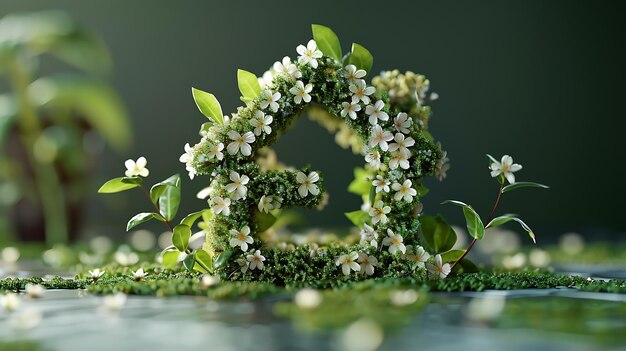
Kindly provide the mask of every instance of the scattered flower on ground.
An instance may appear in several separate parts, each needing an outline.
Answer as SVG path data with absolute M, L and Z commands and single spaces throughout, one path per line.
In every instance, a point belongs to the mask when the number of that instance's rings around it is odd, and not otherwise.
M 203 275 L 201 281 L 201 286 L 205 288 L 209 288 L 214 286 L 218 284 L 221 280 L 219 276 L 209 275 Z
M 133 279 L 136 281 L 140 281 L 144 279 L 148 274 L 147 272 L 144 272 L 143 268 L 139 268 L 138 270 L 132 273 L 133 277 Z
M 28 297 L 33 298 L 42 298 L 45 292 L 45 287 L 40 284 L 26 284 L 25 289 L 25 291 Z
M 127 295 L 123 293 L 119 292 L 117 293 L 112 295 L 108 295 L 104 296 L 103 301 L 103 306 L 104 306 L 106 310 L 113 311 L 117 311 L 121 309 L 123 307 L 127 300 Z
M 317 307 L 321 304 L 322 300 L 322 294 L 318 291 L 314 289 L 309 288 L 305 288 L 298 291 L 295 296 L 294 301 L 298 307 L 305 309 L 312 309 Z
M 98 268 L 97 268 L 93 270 L 94 271 L 89 270 L 90 277 L 91 277 L 93 281 L 97 281 L 98 279 L 104 275 L 105 271 Z
M 1 307 L 8 312 L 12 312 L 16 310 L 20 305 L 20 300 L 18 295 L 14 293 L 10 292 L 3 295 L 0 295 L 0 307 Z

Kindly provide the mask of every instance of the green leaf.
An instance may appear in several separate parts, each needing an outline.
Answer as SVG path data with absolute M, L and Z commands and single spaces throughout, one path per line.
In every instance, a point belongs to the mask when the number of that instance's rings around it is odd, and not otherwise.
M 213 261 L 212 257 L 205 251 L 203 250 L 199 250 L 195 252 L 196 264 L 201 266 L 202 268 L 208 272 L 212 272 L 213 270 Z
M 513 218 L 511 219 L 519 223 L 522 228 L 526 231 L 535 244 L 536 244 L 536 238 L 534 233 L 530 227 L 524 222 L 520 219 L 518 218 Z
M 193 253 L 188 255 L 187 255 L 183 262 L 184 267 L 190 272 L 193 272 L 195 263 L 195 254 Z
M 270 228 L 276 221 L 277 219 L 275 216 L 270 213 L 266 213 L 258 211 L 255 211 L 255 221 L 257 225 L 257 231 L 259 232 L 263 232 Z
M 108 181 L 99 188 L 98 193 L 115 193 L 131 189 L 137 187 L 142 183 L 142 179 L 138 177 L 118 177 L 120 178 L 115 178 Z
M 444 263 L 454 263 L 467 251 L 463 249 L 457 249 L 455 250 L 450 250 L 445 252 L 441 254 L 443 264 Z
M 364 224 L 369 222 L 370 218 L 369 214 L 366 212 L 362 210 L 358 210 L 356 211 L 355 211 L 344 213 L 347 218 L 356 226 L 360 228 L 362 228 Z
M 417 192 L 418 197 L 424 197 L 427 193 L 428 195 L 429 189 L 422 185 L 418 185 L 420 186 L 415 187 L 415 189 Z
M 364 47 L 356 43 L 352 44 L 351 52 L 347 59 L 347 64 L 351 64 L 355 65 L 358 69 L 362 69 L 369 73 L 372 67 L 373 63 L 373 57 L 369 51 Z
M 480 217 L 473 208 L 469 205 L 459 201 L 453 200 L 447 200 L 441 203 L 446 204 L 450 203 L 460 207 L 462 207 L 466 222 L 466 225 L 469 233 L 474 239 L 480 240 L 484 237 L 485 229 L 484 225 Z
M 376 198 L 376 187 L 373 185 L 371 185 L 369 195 L 369 201 L 371 206 L 373 206 Z
M 349 192 L 359 195 L 369 195 L 372 184 L 372 182 L 370 179 L 371 173 L 364 169 L 365 168 L 357 167 L 353 169 L 354 180 L 349 184 L 348 189 Z
M 169 251 L 165 251 L 163 254 L 163 265 L 166 267 L 173 267 L 177 265 L 178 263 L 178 258 L 181 253 L 180 251 L 175 250 L 171 250 Z
M 453 247 L 457 240 L 457 236 L 452 228 L 440 214 L 436 216 L 421 216 L 420 219 L 422 233 L 427 244 L 432 248 L 434 253 L 439 253 L 447 251 Z
M 536 243 L 536 238 L 534 233 L 528 225 L 518 218 L 513 214 L 506 214 L 495 218 L 487 224 L 486 228 L 496 227 L 511 221 L 515 221 L 519 223 L 522 228 L 529 234 L 534 243 Z
M 173 231 L 172 240 L 173 245 L 180 251 L 183 252 L 186 250 L 191 236 L 191 230 L 189 226 L 182 224 L 178 224 L 180 225 L 175 226 Z
M 208 118 L 212 119 L 216 123 L 223 126 L 223 115 L 221 106 L 219 102 L 214 95 L 192 87 L 192 94 L 195 102 L 199 110 Z
M 313 37 L 319 49 L 327 56 L 334 58 L 337 62 L 341 62 L 342 55 L 340 43 L 339 39 L 335 33 L 328 27 L 316 24 L 312 24 L 312 29 Z
M 180 187 L 180 175 L 177 174 L 170 177 L 163 181 L 153 185 L 150 190 L 150 195 L 152 202 L 156 205 L 158 204 L 158 200 L 160 196 L 164 193 L 168 185 L 169 186 Z
M 255 99 L 261 92 L 261 88 L 256 75 L 250 72 L 243 70 L 239 69 L 237 72 L 238 86 L 240 91 L 242 95 L 242 100 L 247 103 Z
M 225 251 L 218 255 L 216 260 L 214 260 L 214 268 L 218 268 L 226 264 L 228 260 L 232 255 L 234 251 L 230 249 Z
M 550 187 L 545 185 L 537 183 L 531 182 L 515 182 L 517 183 L 510 184 L 504 187 L 502 191 L 502 193 L 503 193 L 520 188 L 542 188 L 547 189 Z
M 209 210 L 201 210 L 187 215 L 180 223 L 188 226 L 192 228 L 195 222 L 202 216 L 205 211 L 211 211 Z
M 155 189 L 155 193 L 159 193 L 158 200 L 158 206 L 161 213 L 168 221 L 173 220 L 179 208 L 181 199 L 180 176 L 178 175 L 174 175 L 159 185 L 159 187 L 164 187 L 163 191 Z M 152 197 L 152 188 L 151 190 L 151 199 Z
M 164 222 L 165 220 L 161 214 L 152 212 L 149 212 L 145 213 L 140 213 L 136 215 L 133 217 L 128 221 L 126 230 L 129 231 L 138 225 L 148 221 L 152 219 L 156 219 L 160 221 Z

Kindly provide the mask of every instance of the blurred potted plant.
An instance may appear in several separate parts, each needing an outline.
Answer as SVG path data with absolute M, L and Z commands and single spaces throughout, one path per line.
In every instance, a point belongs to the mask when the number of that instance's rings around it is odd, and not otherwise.
M 14 232 L 19 239 L 27 241 L 66 242 L 76 237 L 79 228 L 87 192 L 87 180 L 95 158 L 102 150 L 103 140 L 118 151 L 130 146 L 131 130 L 127 113 L 119 96 L 101 77 L 111 66 L 110 53 L 100 38 L 74 22 L 66 13 L 56 11 L 10 14 L 0 20 L 0 88 L 8 91 L 0 95 L 0 194 L 0 221 L 4 221 L 6 231 Z M 40 67 L 42 62 L 55 64 L 54 58 L 70 66 L 63 69 L 68 72 L 41 75 L 42 71 L 51 71 Z

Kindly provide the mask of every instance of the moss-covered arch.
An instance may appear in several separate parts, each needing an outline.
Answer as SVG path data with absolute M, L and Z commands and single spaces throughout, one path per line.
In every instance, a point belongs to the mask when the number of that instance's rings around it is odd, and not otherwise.
M 385 86 L 394 83 L 380 76 L 376 87 L 368 86 L 364 79 L 373 59 L 368 51 L 354 43 L 351 52 L 342 58 L 338 39 L 330 29 L 320 26 L 313 26 L 314 40 L 296 50 L 301 55 L 294 63 L 287 57 L 277 63 L 259 81 L 254 74 L 239 70 L 238 75 L 242 99 L 246 104 L 230 116 L 222 116 L 221 108 L 213 95 L 194 89 L 194 96 L 200 110 L 214 121 L 203 125 L 201 141 L 188 149 L 187 166 L 190 176 L 209 175 L 210 184 L 206 192 L 212 216 L 205 219 L 207 238 L 204 248 L 214 260 L 220 260 L 225 267 L 237 262 L 248 267 L 245 258 L 257 250 L 268 250 L 259 234 L 272 219 L 265 211 L 297 206 L 311 208 L 318 206 L 324 196 L 323 176 L 311 169 L 274 169 L 256 161 L 268 147 L 275 143 L 307 106 L 323 107 L 328 114 L 316 114 L 330 125 L 343 124 L 342 131 L 348 133 L 354 150 L 362 152 L 367 162 L 354 187 L 364 198 L 364 210 L 351 213 L 351 219 L 363 229 L 364 239 L 354 246 L 345 246 L 336 253 L 373 252 L 390 242 L 382 241 L 389 233 L 402 236 L 405 244 L 417 245 L 419 194 L 423 177 L 434 174 L 444 155 L 424 128 L 430 111 L 422 107 L 417 96 L 397 97 L 406 84 L 396 88 Z M 413 92 L 421 94 L 429 84 L 423 77 L 415 75 Z M 397 197 L 397 189 L 410 184 L 409 196 Z M 305 191 L 298 191 L 306 177 L 315 183 Z M 386 180 L 378 186 L 371 185 L 378 176 Z M 325 269 L 334 266 L 335 257 L 330 257 L 331 263 Z M 273 255 L 266 264 L 280 259 Z

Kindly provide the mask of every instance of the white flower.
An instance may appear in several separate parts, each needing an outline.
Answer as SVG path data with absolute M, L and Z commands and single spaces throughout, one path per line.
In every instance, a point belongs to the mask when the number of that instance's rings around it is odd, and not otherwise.
M 275 209 L 279 209 L 281 206 L 282 198 L 277 196 L 269 196 L 263 195 L 259 201 L 258 206 L 258 211 L 267 213 L 270 211 Z
M 40 298 L 43 296 L 46 289 L 42 285 L 38 284 L 26 284 L 25 289 L 26 294 L 31 298 Z
M 391 159 L 389 162 L 389 168 L 392 170 L 397 169 L 399 166 L 403 169 L 408 169 L 410 166 L 408 160 L 410 156 L 411 155 L 401 152 L 398 151 L 393 153 L 392 152 Z
M 298 188 L 298 192 L 301 197 L 306 197 L 309 192 L 313 195 L 318 195 L 320 191 L 317 185 L 313 184 L 319 180 L 319 176 L 318 173 L 313 171 L 306 175 L 302 172 L 298 172 L 296 175 L 296 179 L 299 184 L 302 184 Z
M 97 268 L 92 271 L 90 269 L 89 272 L 91 279 L 95 281 L 97 280 L 104 275 L 105 271 L 103 269 L 102 271 L 98 268 Z
M 119 292 L 113 295 L 108 295 L 103 298 L 103 304 L 105 309 L 111 311 L 117 311 L 121 309 L 124 305 L 125 304 L 127 299 L 127 295 L 123 293 Z
M 203 200 L 210 196 L 214 190 L 213 188 L 209 186 L 210 187 L 206 187 L 200 190 L 196 195 L 197 198 Z
M 248 262 L 245 258 L 241 257 L 237 259 L 236 260 L 236 264 L 237 262 L 240 267 L 240 269 L 241 273 L 245 273 L 249 268 L 250 262 Z
M 277 112 L 279 108 L 279 104 L 277 102 L 281 97 L 281 96 L 280 92 L 273 93 L 269 90 L 264 90 L 262 94 L 263 99 L 260 104 L 261 109 L 265 109 L 270 106 L 271 111 L 276 112 Z
M 504 155 L 501 159 L 501 163 L 489 156 L 492 161 L 490 166 L 491 172 L 491 177 L 498 177 L 501 173 L 511 184 L 515 183 L 515 177 L 513 173 L 518 171 L 522 169 L 522 166 L 519 164 L 514 164 L 512 157 L 508 155 Z
M 260 250 L 256 250 L 253 255 L 247 255 L 246 258 L 249 263 L 249 268 L 250 270 L 254 270 L 255 268 L 259 270 L 263 270 L 264 269 L 264 265 L 263 261 L 267 260 L 266 259 L 263 255 L 262 257 Z
M 446 175 L 447 172 L 450 168 L 449 158 L 447 156 L 447 151 L 442 151 L 442 156 L 438 161 L 436 167 L 435 174 L 438 180 L 441 181 L 446 178 L 447 174 Z
M 126 177 L 134 177 L 138 176 L 147 177 L 149 174 L 149 170 L 146 168 L 147 162 L 146 158 L 142 156 L 138 158 L 136 162 L 131 159 L 125 160 L 125 166 L 127 169 L 125 172 Z
M 230 210 L 231 200 L 228 198 L 224 198 L 217 196 L 211 198 L 211 203 L 212 201 L 213 205 L 214 214 L 218 214 L 222 213 L 225 217 L 226 216 L 230 215 Z
M 347 115 L 353 120 L 357 118 L 357 116 L 356 112 L 361 111 L 361 106 L 357 103 L 342 102 L 342 110 L 340 113 L 341 117 L 345 117 Z
M 403 112 L 401 112 L 395 117 L 394 118 L 394 125 L 397 131 L 401 133 L 407 134 L 411 131 L 409 129 L 412 125 L 413 119 L 409 118 L 407 114 Z
M 302 77 L 301 72 L 298 70 L 296 65 L 292 63 L 290 57 L 286 56 L 282 59 L 282 63 L 278 61 L 274 63 L 273 68 L 276 73 L 282 75 L 289 77 L 294 80 Z
M 322 301 L 322 295 L 319 291 L 309 288 L 305 288 L 298 291 L 294 297 L 294 301 L 298 307 L 305 309 L 312 309 L 318 307 Z
M 387 121 L 389 118 L 388 114 L 382 110 L 385 106 L 385 104 L 382 100 L 378 100 L 374 105 L 366 105 L 366 114 L 369 115 L 369 123 L 373 126 L 378 124 L 378 120 Z
M 235 192 L 235 196 L 233 198 L 236 200 L 241 199 L 245 199 L 247 195 L 247 189 L 246 185 L 249 181 L 249 177 L 245 175 L 241 175 L 235 171 L 231 171 L 229 177 L 232 182 L 226 185 L 226 190 L 229 194 Z
M 371 149 L 369 150 L 368 150 L 365 156 L 365 160 L 369 165 L 375 169 L 379 169 L 381 164 L 381 156 L 379 151 L 375 149 Z
M 389 229 L 387 229 L 387 236 L 383 239 L 382 244 L 389 247 L 388 249 L 389 253 L 394 254 L 399 250 L 402 254 L 406 254 L 406 248 L 403 243 L 403 239 L 402 235 L 395 233 Z
M 360 233 L 361 236 L 360 243 L 362 245 L 366 243 L 374 247 L 378 247 L 377 241 L 378 237 L 378 233 L 372 227 L 367 224 L 364 224 L 364 226 Z
M 426 266 L 429 272 L 436 278 L 444 279 L 451 273 L 451 268 L 449 263 L 442 264 L 442 258 L 440 254 L 435 255 L 435 264 L 427 263 Z
M 417 267 L 424 268 L 425 264 L 430 257 L 430 254 L 421 246 L 417 246 L 413 251 L 413 247 L 411 245 L 406 245 L 407 252 L 408 253 L 402 256 L 403 259 L 407 259 L 417 264 Z
M 229 131 L 227 134 L 230 139 L 234 141 L 227 146 L 227 150 L 230 155 L 234 155 L 241 150 L 241 154 L 245 156 L 250 156 L 252 149 L 249 144 L 254 142 L 256 139 L 252 132 L 247 132 L 242 135 L 235 131 Z
M 148 275 L 148 273 L 146 272 L 144 272 L 143 268 L 139 268 L 138 270 L 132 273 L 133 275 L 133 279 L 137 281 L 141 281 L 142 279 Z
M 190 237 L 188 245 L 188 248 L 192 250 L 197 250 L 201 249 L 203 245 L 206 240 L 206 232 L 202 231 L 198 231 L 200 232 L 195 233 Z
M 406 139 L 404 135 L 400 133 L 396 133 L 394 137 L 394 143 L 389 144 L 389 151 L 393 152 L 397 150 L 406 154 L 409 155 L 411 154 L 408 148 L 414 146 L 415 144 L 415 140 L 411 137 L 407 137 Z
M 318 68 L 318 63 L 317 59 L 321 58 L 324 54 L 319 50 L 318 50 L 316 42 L 314 40 L 310 40 L 306 47 L 303 45 L 299 45 L 296 49 L 297 53 L 301 56 L 298 57 L 298 62 L 302 64 L 309 64 L 313 68 Z
M 380 125 L 377 125 L 372 128 L 370 137 L 369 142 L 369 146 L 373 148 L 374 147 L 379 146 L 382 151 L 387 151 L 389 147 L 387 142 L 393 140 L 394 138 L 393 134 L 388 131 L 384 131 Z
M 19 306 L 20 304 L 20 300 L 18 295 L 10 292 L 0 296 L 0 306 L 4 309 L 9 312 L 15 311 Z
M 389 193 L 390 189 L 389 187 L 390 183 L 391 182 L 380 175 L 377 175 L 376 179 L 371 184 L 377 188 L 375 190 L 377 194 L 378 193 L 382 191 Z
M 257 79 L 259 83 L 259 85 L 263 88 L 267 87 L 272 83 L 274 75 L 271 69 L 269 70 L 264 72 L 263 76 L 261 77 L 257 77 Z
M 193 160 L 193 149 L 188 142 L 184 147 L 184 151 L 186 152 L 179 157 L 179 161 L 182 163 L 188 163 Z
M 351 83 L 355 83 L 357 80 L 361 79 L 366 76 L 367 72 L 366 71 L 361 69 L 357 69 L 355 65 L 347 65 L 345 68 L 344 75 Z
M 224 155 L 221 151 L 224 149 L 224 144 L 220 142 L 216 144 L 212 144 L 208 152 L 208 157 L 211 158 L 216 158 L 219 160 L 223 160 Z
M 392 185 L 392 189 L 395 191 L 394 198 L 396 201 L 400 201 L 402 199 L 410 204 L 413 200 L 413 197 L 417 195 L 417 191 L 412 188 L 412 181 L 408 179 L 402 184 L 396 182 Z
M 383 224 L 387 223 L 388 219 L 386 215 L 390 213 L 391 209 L 389 206 L 385 206 L 382 200 L 378 200 L 374 205 L 369 211 L 370 216 L 372 216 L 372 223 L 375 224 L 379 222 Z
M 361 252 L 359 252 L 358 262 L 360 266 L 360 271 L 362 274 L 373 275 L 374 271 L 374 267 L 376 267 L 378 263 L 378 262 L 377 258 L 373 256 L 369 256 L 368 254 Z
M 209 288 L 219 284 L 220 280 L 221 280 L 219 276 L 207 275 L 206 274 L 202 276 L 201 282 L 201 286 L 204 288 Z
M 353 84 L 349 84 L 349 90 L 353 93 L 352 98 L 352 103 L 357 103 L 361 100 L 366 105 L 370 103 L 370 99 L 369 95 L 375 93 L 376 89 L 373 87 L 366 87 L 366 84 L 364 80 L 358 80 Z
M 311 96 L 309 93 L 312 91 L 313 87 L 310 83 L 305 86 L 302 81 L 298 80 L 293 87 L 288 90 L 294 97 L 294 102 L 299 105 L 303 100 L 307 103 L 311 101 Z
M 270 115 L 265 115 L 265 113 L 257 109 L 254 116 L 250 121 L 250 125 L 254 127 L 254 134 L 258 136 L 264 132 L 269 135 L 273 129 L 269 126 L 273 121 L 273 117 Z
M 337 258 L 335 262 L 336 266 L 341 266 L 342 271 L 345 276 L 349 275 L 351 270 L 356 271 L 356 272 L 360 271 L 361 267 L 356 261 L 359 256 L 357 252 L 350 252 L 352 253 L 342 255 Z
M 248 244 L 252 244 L 254 241 L 250 233 L 251 232 L 249 226 L 245 225 L 247 226 L 242 227 L 239 231 L 235 229 L 231 229 L 229 232 L 232 237 L 229 242 L 231 247 L 235 247 L 239 246 L 244 253 L 248 248 Z

